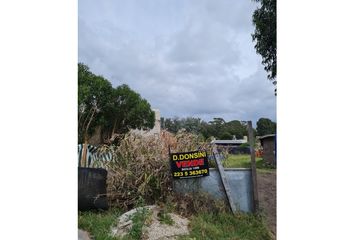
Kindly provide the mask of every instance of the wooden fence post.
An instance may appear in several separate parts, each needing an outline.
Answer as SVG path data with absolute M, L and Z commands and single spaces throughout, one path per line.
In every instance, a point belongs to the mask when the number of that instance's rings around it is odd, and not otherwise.
M 85 143 L 82 144 L 83 147 L 81 159 L 80 164 L 81 167 L 88 167 L 86 166 L 87 160 L 87 144 Z
M 254 145 L 255 143 L 254 138 L 254 134 L 253 130 L 252 123 L 251 121 L 248 121 L 248 136 L 250 148 L 251 158 L 251 166 L 253 191 L 254 209 L 256 213 L 259 209 L 259 205 L 258 190 L 257 182 L 256 165 L 255 156 Z
M 217 168 L 220 175 L 222 184 L 224 188 L 228 201 L 231 209 L 234 214 L 237 212 L 236 205 L 235 205 L 231 195 L 231 191 L 225 174 L 224 169 L 221 162 L 219 154 L 215 145 L 213 145 L 212 151 L 215 158 L 216 164 L 217 162 Z

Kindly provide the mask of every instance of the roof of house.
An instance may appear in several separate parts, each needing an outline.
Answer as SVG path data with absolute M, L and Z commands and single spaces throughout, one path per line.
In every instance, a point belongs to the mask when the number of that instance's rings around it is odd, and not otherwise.
M 214 144 L 238 144 L 247 143 L 247 140 L 241 139 L 239 140 L 212 140 L 211 143 Z
M 277 135 L 275 134 L 266 134 L 268 135 L 260 136 L 259 139 L 262 140 L 266 138 L 274 137 Z

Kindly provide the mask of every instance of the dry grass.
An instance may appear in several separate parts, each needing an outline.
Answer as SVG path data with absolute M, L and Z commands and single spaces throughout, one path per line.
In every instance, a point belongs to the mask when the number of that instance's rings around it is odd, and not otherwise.
M 152 136 L 150 137 L 143 137 L 139 135 L 131 134 L 125 135 L 121 140 L 119 146 L 112 146 L 111 150 L 113 153 L 113 160 L 104 167 L 108 170 L 107 185 L 107 194 L 110 206 L 118 207 L 122 209 L 129 209 L 134 207 L 139 198 L 143 198 L 147 204 L 151 204 L 157 201 L 164 201 L 166 197 L 172 194 L 172 180 L 170 172 L 169 154 L 169 147 L 172 152 L 180 152 L 193 151 L 199 149 L 207 149 L 209 145 L 204 142 L 196 135 L 184 132 L 180 132 L 175 135 L 164 131 L 159 137 Z
M 157 203 L 163 208 L 165 213 L 174 212 L 192 219 L 191 234 L 187 237 L 181 237 L 180 239 L 265 239 L 269 239 L 267 230 L 261 219 L 250 214 L 245 214 L 236 216 L 230 212 L 228 204 L 221 200 L 216 200 L 206 193 L 198 192 L 187 194 L 177 194 L 172 191 L 172 178 L 170 172 L 169 149 L 173 152 L 185 152 L 198 150 L 205 150 L 210 154 L 210 146 L 204 142 L 196 135 L 184 132 L 180 132 L 175 135 L 164 131 L 159 137 L 142 137 L 138 135 L 130 134 L 121 137 L 119 146 L 106 146 L 106 150 L 113 153 L 113 162 L 104 163 L 104 168 L 108 169 L 107 188 L 107 194 L 111 209 L 106 213 L 79 213 L 79 227 L 91 232 L 97 239 L 115 239 L 109 235 L 111 226 L 116 223 L 118 212 L 110 213 L 112 209 L 119 209 L 119 213 L 141 205 Z M 140 239 L 141 223 L 136 226 L 136 235 L 132 234 L 132 239 Z M 227 153 L 223 151 L 226 158 Z M 163 222 L 169 219 L 162 219 Z
M 170 210 L 168 211 L 176 212 L 180 215 L 188 218 L 192 216 L 197 215 L 201 213 L 206 212 L 213 214 L 222 213 L 231 213 L 228 203 L 226 201 L 213 198 L 210 194 L 203 192 L 196 192 L 192 193 L 184 193 L 186 194 L 175 193 L 171 194 L 164 203 L 159 204 Z

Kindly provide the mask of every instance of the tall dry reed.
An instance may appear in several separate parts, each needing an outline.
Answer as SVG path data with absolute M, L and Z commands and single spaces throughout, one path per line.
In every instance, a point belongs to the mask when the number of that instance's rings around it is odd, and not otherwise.
M 182 131 L 175 135 L 163 130 L 160 135 L 156 136 L 145 137 L 131 133 L 124 136 L 121 140 L 119 145 L 110 147 L 113 154 L 113 160 L 104 167 L 108 170 L 107 185 L 107 195 L 111 206 L 119 207 L 125 209 L 129 209 L 135 206 L 138 200 L 143 198 L 145 202 L 150 204 L 159 201 L 163 201 L 167 196 L 171 195 L 172 187 L 172 179 L 170 171 L 169 152 L 184 152 L 198 150 L 210 150 L 208 144 L 196 135 Z

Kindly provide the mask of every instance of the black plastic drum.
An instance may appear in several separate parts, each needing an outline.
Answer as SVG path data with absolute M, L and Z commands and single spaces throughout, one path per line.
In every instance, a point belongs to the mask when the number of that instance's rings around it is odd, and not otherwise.
M 84 168 L 78 167 L 78 210 L 82 211 L 94 209 L 98 209 L 107 210 L 108 208 L 108 204 L 106 194 L 106 186 L 107 172 L 105 169 L 97 168 Z

